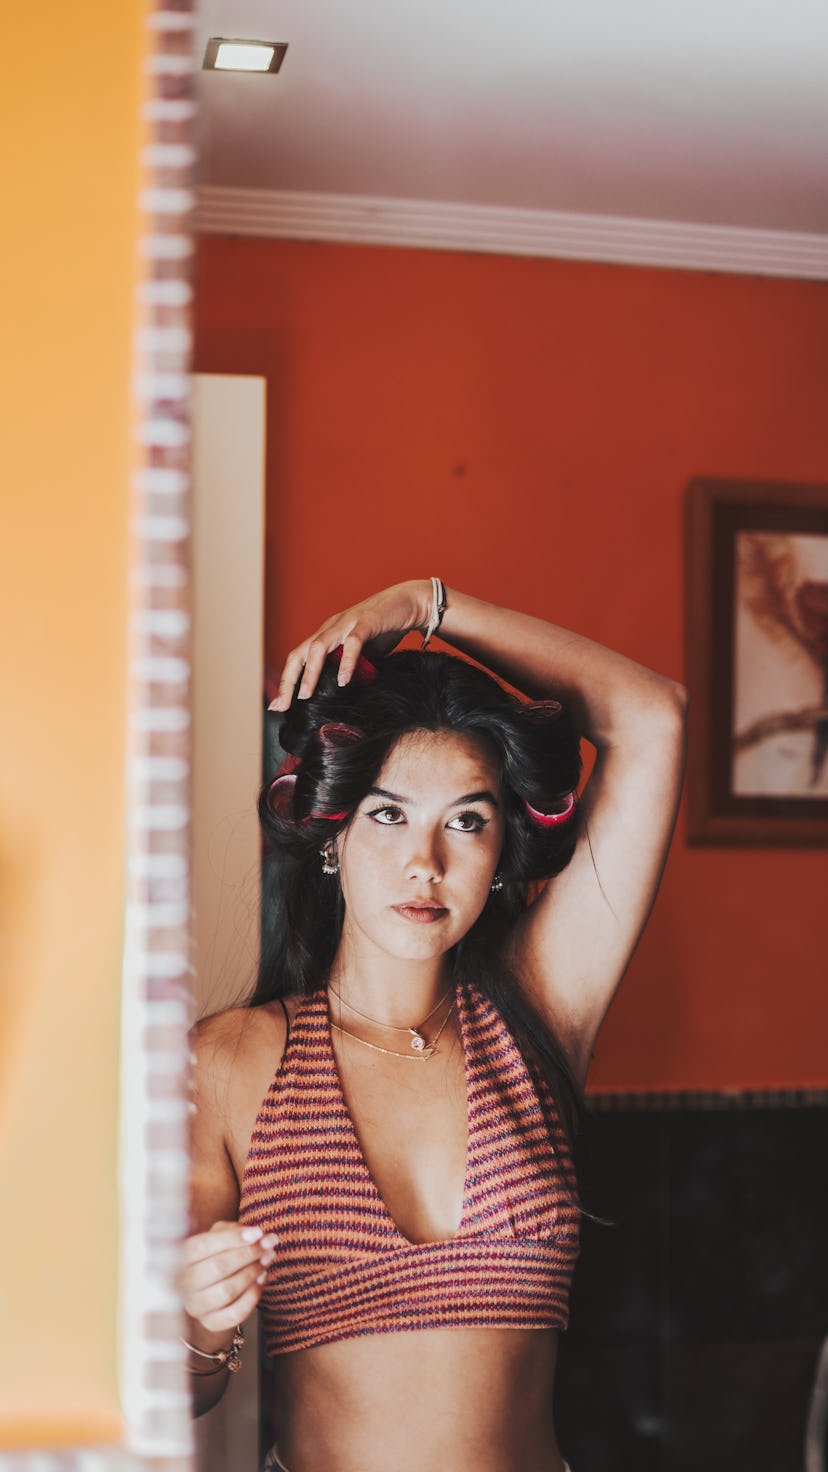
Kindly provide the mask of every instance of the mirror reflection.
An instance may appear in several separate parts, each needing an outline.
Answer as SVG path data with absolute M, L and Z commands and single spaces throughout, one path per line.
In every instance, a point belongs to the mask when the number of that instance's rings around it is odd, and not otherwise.
M 712 7 L 685 21 L 592 8 L 576 17 L 527 3 L 498 16 L 425 5 L 412 14 L 205 4 L 199 35 L 288 42 L 279 73 L 203 75 L 199 91 L 202 149 L 196 319 L 197 447 L 196 586 L 216 621 L 198 661 L 196 844 L 199 988 L 192 1222 L 183 1281 L 202 1465 L 341 1472 L 445 1466 L 455 1472 L 795 1466 L 824 1433 L 813 1411 L 828 1301 L 817 1229 L 827 1188 L 823 965 L 812 919 L 826 878 L 823 853 L 689 847 L 677 812 L 685 734 L 684 491 L 698 474 L 797 483 L 824 478 L 827 444 L 817 385 L 825 309 L 816 119 L 812 40 L 759 8 L 749 46 Z

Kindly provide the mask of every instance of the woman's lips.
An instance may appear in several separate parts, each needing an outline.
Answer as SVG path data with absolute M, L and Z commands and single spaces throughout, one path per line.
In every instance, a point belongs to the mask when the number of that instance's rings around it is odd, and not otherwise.
M 415 923 L 426 924 L 440 920 L 448 914 L 448 910 L 443 907 L 432 905 L 403 904 L 394 906 L 394 910 L 403 918 Z

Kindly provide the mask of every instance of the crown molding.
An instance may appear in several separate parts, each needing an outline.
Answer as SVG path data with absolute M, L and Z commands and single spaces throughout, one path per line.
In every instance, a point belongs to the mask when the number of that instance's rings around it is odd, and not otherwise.
M 828 235 L 608 216 L 337 194 L 235 189 L 209 186 L 198 189 L 194 226 L 198 233 L 331 241 L 571 259 L 611 263 L 828 280 Z

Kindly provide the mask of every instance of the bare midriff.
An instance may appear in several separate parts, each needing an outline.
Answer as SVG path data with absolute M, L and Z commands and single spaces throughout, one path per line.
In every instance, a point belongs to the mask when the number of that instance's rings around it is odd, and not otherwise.
M 553 1389 L 558 1331 L 457 1328 L 369 1335 L 281 1355 L 276 1360 L 280 1459 L 291 1472 L 435 1472 L 563 1472 L 553 1425 Z

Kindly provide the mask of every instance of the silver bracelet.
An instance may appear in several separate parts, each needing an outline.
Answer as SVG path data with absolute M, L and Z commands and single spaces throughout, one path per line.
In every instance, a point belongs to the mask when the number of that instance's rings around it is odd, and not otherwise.
M 227 1349 L 212 1353 L 201 1350 L 181 1336 L 181 1341 L 187 1349 L 200 1357 L 217 1363 L 217 1369 L 213 1371 L 190 1371 L 195 1374 L 206 1374 L 215 1373 L 224 1368 L 235 1374 L 241 1367 L 241 1361 L 240 1352 L 244 1344 L 244 1336 L 241 1326 L 236 1326 L 231 1346 Z
M 447 607 L 447 599 L 445 586 L 441 579 L 432 576 L 432 605 L 431 612 L 427 626 L 423 636 L 422 649 L 426 648 L 431 638 L 438 630 Z

